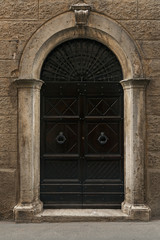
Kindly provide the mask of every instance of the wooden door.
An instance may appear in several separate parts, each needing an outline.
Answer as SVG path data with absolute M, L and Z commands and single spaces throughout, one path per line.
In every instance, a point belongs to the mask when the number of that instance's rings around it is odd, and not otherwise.
M 109 48 L 98 42 L 87 39 L 74 39 L 61 44 L 54 49 L 47 57 L 42 67 L 41 78 L 45 83 L 41 92 L 41 198 L 45 208 L 120 208 L 122 202 L 124 198 L 123 181 L 123 91 L 119 81 L 123 79 L 121 66 L 116 56 Z
M 123 92 L 119 83 L 105 83 L 101 84 L 91 83 L 64 83 L 58 84 L 53 83 L 46 85 L 42 91 L 41 122 L 41 199 L 44 203 L 44 207 L 51 208 L 119 208 L 123 198 Z

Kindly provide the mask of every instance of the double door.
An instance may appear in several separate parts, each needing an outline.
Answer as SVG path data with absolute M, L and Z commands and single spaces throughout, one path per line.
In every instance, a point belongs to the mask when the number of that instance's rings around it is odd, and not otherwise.
M 97 83 L 85 82 L 78 82 L 72 83 L 59 82 L 55 83 L 49 82 L 43 87 L 41 94 L 41 191 L 41 198 L 45 208 L 119 208 L 124 197 L 123 190 L 123 91 L 119 83 L 107 83 L 101 82 Z

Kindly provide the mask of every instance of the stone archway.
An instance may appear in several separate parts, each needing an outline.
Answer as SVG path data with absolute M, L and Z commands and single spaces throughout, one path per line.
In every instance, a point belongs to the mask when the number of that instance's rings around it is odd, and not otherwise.
M 20 183 L 19 204 L 14 208 L 15 220 L 19 222 L 31 221 L 35 219 L 35 215 L 42 211 L 42 204 L 39 199 L 39 187 L 40 183 L 39 179 L 40 171 L 39 162 L 40 142 L 39 133 L 40 113 L 39 109 L 40 101 L 40 89 L 43 81 L 39 80 L 40 76 L 40 71 L 44 60 L 50 51 L 58 44 L 67 40 L 79 37 L 85 37 L 97 40 L 110 48 L 116 55 L 122 67 L 124 79 L 121 81 L 124 91 L 124 120 L 125 168 L 124 172 L 125 176 L 125 200 L 122 205 L 122 211 L 128 214 L 130 219 L 149 220 L 150 216 L 150 209 L 145 205 L 144 184 L 144 169 L 145 147 L 145 91 L 148 81 L 143 76 L 143 71 L 139 52 L 134 42 L 120 25 L 104 16 L 91 12 L 87 25 L 83 28 L 75 26 L 75 20 L 73 12 L 68 12 L 52 19 L 43 25 L 32 37 L 29 41 L 23 53 L 20 64 L 20 77 L 16 81 L 18 89 L 18 143 L 20 174 Z

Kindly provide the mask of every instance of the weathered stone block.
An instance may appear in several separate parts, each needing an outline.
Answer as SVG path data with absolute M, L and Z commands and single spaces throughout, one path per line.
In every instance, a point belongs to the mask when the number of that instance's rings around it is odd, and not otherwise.
M 160 151 L 156 152 L 158 151 L 152 151 L 154 152 L 150 151 L 148 153 L 148 167 L 154 169 L 160 169 Z
M 100 0 L 86 0 L 85 3 L 89 4 L 92 6 L 92 10 L 104 13 L 108 16 L 117 19 L 136 19 L 137 17 L 137 1 L 135 0 L 129 0 L 131 1 L 125 0 L 120 0 L 122 1 L 116 0 L 107 0 L 109 1 L 104 0 L 98 1 Z M 57 1 L 49 0 L 48 1 L 44 0 L 40 0 L 39 2 L 40 16 L 41 19 L 48 19 L 61 13 L 69 10 L 71 5 L 76 3 L 79 1 L 75 0 L 65 0 L 67 1 L 61 0 Z
M 10 78 L 6 79 L 8 78 L 0 78 L 0 97 L 16 96 L 17 96 L 17 88 L 15 84 L 14 84 L 12 79 Z
M 160 133 L 155 134 L 151 133 L 153 134 L 148 134 L 148 150 L 151 151 L 160 151 Z
M 156 203 L 157 200 L 160 200 L 160 170 L 159 172 L 155 171 L 151 172 L 149 172 L 148 175 L 148 193 L 149 199 L 154 199 Z
M 139 45 L 142 51 L 145 58 L 160 58 L 160 42 L 159 40 L 155 41 L 153 40 L 147 41 L 139 40 L 141 41 L 137 41 L 137 42 Z
M 160 62 L 160 59 L 144 59 L 142 60 L 143 66 L 143 67 L 146 78 L 155 79 L 160 79 L 160 70 L 159 66 Z
M 159 106 L 160 104 L 160 97 L 155 95 L 156 96 L 148 96 L 147 99 L 147 114 L 150 115 L 156 115 L 160 116 L 160 108 L 156 106 Z
M 15 133 L 16 135 L 17 131 L 17 116 L 11 115 L 13 116 L 0 116 L 0 134 Z
M 150 75 L 151 74 L 151 70 L 150 65 L 151 59 L 142 59 L 142 62 L 144 74 L 146 77 L 147 78 L 151 78 Z M 146 88 L 149 89 L 149 86 Z
M 160 210 L 159 203 L 160 201 L 159 200 L 155 201 L 155 199 L 149 199 L 148 202 L 148 204 L 151 209 L 151 213 L 152 217 L 156 217 L 156 218 L 160 216 Z
M 160 214 L 160 208 L 159 204 L 160 200 L 160 171 L 153 170 L 149 172 L 148 171 L 147 191 L 147 201 L 149 205 L 152 210 L 152 216 L 159 216 Z
M 16 60 L 0 60 L 0 77 L 10 77 L 15 75 L 15 72 L 17 72 L 18 66 L 18 61 Z
M 15 134 L 0 134 L 0 150 L 3 151 L 7 151 L 11 152 L 13 151 L 17 151 L 17 135 Z
M 14 80 L 15 79 L 9 78 L 1 78 L 0 76 L 0 86 L 5 88 L 9 88 L 11 85 L 11 84 Z
M 160 1 L 158 0 L 138 0 L 138 18 L 141 19 L 160 19 Z
M 24 46 L 26 42 L 27 41 L 15 40 L 9 40 L 11 41 L 4 40 L 6 41 L 0 40 L 0 59 L 6 60 L 10 60 L 10 59 L 14 60 L 16 59 L 20 59 Z
M 10 88 L 0 87 L 0 96 L 3 97 L 12 96 L 16 96 L 17 94 L 17 90 L 15 86 L 12 85 L 12 86 L 8 87 Z M 13 86 L 13 88 L 11 87 Z
M 160 66 L 159 68 L 160 64 L 160 59 L 152 59 L 148 61 L 148 65 L 149 71 L 147 75 L 148 77 L 152 77 L 156 78 L 160 77 Z
M 43 22 L 41 21 L 28 21 L 30 20 L 19 21 L 13 20 L 15 21 L 11 21 L 7 20 L 9 21 L 0 21 L 0 39 L 3 40 L 9 40 L 7 39 L 14 40 L 25 40 L 29 39 L 36 30 L 41 26 Z
M 63 0 L 55 1 L 49 0 L 47 1 L 43 0 L 39 0 L 39 15 L 41 19 L 48 19 L 61 13 L 69 10 L 71 4 L 76 3 L 76 1 Z
M 159 35 L 160 29 L 160 20 L 119 20 L 119 22 L 131 35 L 134 39 L 139 40 L 160 40 L 160 33 Z
M 87 1 L 90 2 L 92 5 L 93 3 L 93 10 L 96 11 L 105 13 L 106 15 L 115 19 L 137 19 L 137 1 L 135 0 L 129 0 L 131 1 L 125 0 L 120 0 L 122 1 L 116 0 L 111 0 L 105 1 L 107 0 L 103 0 L 101 1 L 98 0 L 94 1 Z
M 147 95 L 149 96 L 158 95 L 159 97 L 160 93 L 160 76 L 159 78 L 155 78 L 151 80 L 148 87 L 147 88 Z
M 16 204 L 16 182 L 17 184 L 16 175 L 16 171 L 11 169 L 0 169 L 0 219 L 11 219 L 13 216 L 13 208 Z
M 1 117 L 3 115 L 10 115 L 8 116 L 12 115 L 17 114 L 17 98 L 15 97 L 0 97 L 0 113 Z
M 0 11 L 0 19 L 34 19 L 38 19 L 38 0 L 1 0 L 0 2 L 1 6 Z
M 148 115 L 147 118 L 147 132 L 152 133 L 160 133 L 160 116 L 150 115 Z
M 17 152 L 11 152 L 7 151 L 1 152 L 0 150 L 0 169 L 3 168 L 17 168 Z

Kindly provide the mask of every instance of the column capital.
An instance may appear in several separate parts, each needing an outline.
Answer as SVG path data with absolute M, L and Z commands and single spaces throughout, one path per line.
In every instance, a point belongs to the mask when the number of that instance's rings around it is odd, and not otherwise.
M 145 89 L 149 83 L 150 81 L 150 79 L 140 78 L 135 78 L 131 79 L 127 79 L 120 81 L 121 84 L 124 90 L 125 89 L 138 88 Z
M 17 85 L 17 88 L 30 88 L 41 89 L 41 85 L 42 86 L 44 82 L 42 80 L 38 79 L 17 79 L 13 82 Z

